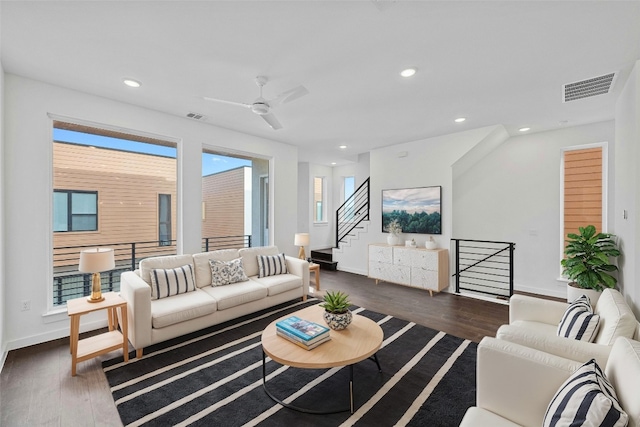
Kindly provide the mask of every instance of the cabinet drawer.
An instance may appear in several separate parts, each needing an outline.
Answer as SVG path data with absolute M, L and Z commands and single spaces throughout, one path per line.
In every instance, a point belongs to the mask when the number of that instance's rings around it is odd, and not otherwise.
M 435 251 L 421 250 L 414 250 L 411 254 L 411 262 L 409 265 L 415 266 L 419 266 L 425 269 L 437 271 L 438 269 L 438 256 L 439 252 Z
M 411 286 L 426 289 L 439 290 L 438 281 L 438 272 L 434 270 L 430 270 L 418 267 L 414 267 L 411 271 Z
M 393 264 L 404 266 L 411 266 L 416 263 L 413 262 L 415 250 L 417 249 L 399 247 L 395 247 L 393 250 Z
M 369 245 L 369 262 L 384 262 L 391 263 L 393 258 L 393 248 L 391 247 L 385 246 Z
M 410 285 L 411 279 L 411 271 L 410 267 L 404 266 L 399 266 L 386 263 L 370 262 L 369 265 L 369 277 L 389 282 L 407 285 Z

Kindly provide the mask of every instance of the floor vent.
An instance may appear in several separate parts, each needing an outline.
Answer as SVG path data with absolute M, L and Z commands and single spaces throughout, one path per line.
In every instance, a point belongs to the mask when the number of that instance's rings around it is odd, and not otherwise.
M 190 112 L 186 114 L 186 117 L 196 120 L 202 120 L 206 117 L 204 115 L 197 113 Z
M 617 73 L 608 74 L 576 82 L 563 85 L 563 102 L 567 102 L 585 98 L 609 93 L 611 91 Z

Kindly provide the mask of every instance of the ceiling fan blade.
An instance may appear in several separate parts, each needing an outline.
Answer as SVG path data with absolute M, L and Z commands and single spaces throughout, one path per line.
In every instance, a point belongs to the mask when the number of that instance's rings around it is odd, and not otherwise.
M 238 106 L 246 108 L 251 108 L 253 104 L 249 104 L 237 102 L 218 99 L 215 98 L 203 97 L 203 99 L 208 101 L 226 104 L 229 105 Z
M 269 114 L 260 115 L 269 125 L 273 130 L 277 130 L 282 128 L 282 126 L 280 123 L 272 113 L 267 113 Z
M 286 91 L 277 96 L 275 99 L 268 101 L 271 106 L 283 104 L 293 101 L 309 93 L 309 91 L 302 85 L 295 88 Z

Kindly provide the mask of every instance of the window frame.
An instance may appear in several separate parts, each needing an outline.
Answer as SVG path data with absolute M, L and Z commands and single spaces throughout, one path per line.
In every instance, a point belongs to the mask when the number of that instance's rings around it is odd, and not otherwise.
M 53 230 L 54 233 L 90 233 L 99 231 L 99 196 L 98 191 L 82 190 L 54 189 L 52 195 L 55 199 L 55 193 L 66 194 L 67 196 L 67 230 Z M 95 214 L 73 214 L 73 194 L 90 194 L 95 195 Z M 74 216 L 95 216 L 95 229 L 87 229 L 77 230 L 73 228 L 73 220 Z M 53 223 L 55 227 L 55 219 Z M 55 216 L 55 209 L 53 213 Z
M 561 148 L 560 165 L 560 204 L 559 208 L 560 214 L 559 230 L 560 228 L 559 251 L 559 260 L 564 259 L 564 250 L 566 237 L 565 224 L 565 152 L 584 150 L 588 149 L 601 148 L 602 152 L 602 177 L 601 181 L 602 191 L 602 198 L 600 231 L 607 234 L 608 226 L 608 153 L 609 145 L 607 141 L 594 143 L 578 145 Z M 569 281 L 562 273 L 562 268 L 559 262 L 558 264 L 560 272 L 558 280 L 565 282 Z

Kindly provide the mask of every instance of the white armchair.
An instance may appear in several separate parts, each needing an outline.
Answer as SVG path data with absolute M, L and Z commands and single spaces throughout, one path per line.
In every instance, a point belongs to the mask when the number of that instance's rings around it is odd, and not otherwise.
M 462 427 L 479 426 L 501 427 L 506 426 L 541 426 L 548 406 L 554 396 L 560 387 L 582 363 L 498 339 L 487 337 L 479 343 L 477 357 L 477 406 L 468 409 L 461 423 Z M 640 343 L 626 338 L 618 338 L 612 348 L 609 362 L 604 368 L 605 374 L 615 389 L 620 404 L 629 417 L 629 427 L 640 427 L 640 380 Z
M 600 315 L 600 324 L 595 339 L 593 343 L 565 338 L 557 335 L 557 329 L 561 319 L 568 306 L 567 303 L 520 295 L 513 295 L 510 300 L 509 319 L 509 325 L 504 325 L 499 328 L 496 334 L 496 338 L 519 344 L 583 363 L 595 357 L 600 366 L 605 366 L 615 339 L 621 337 L 640 339 L 640 325 L 621 294 L 617 291 L 612 289 L 605 289 L 597 302 L 594 312 Z

